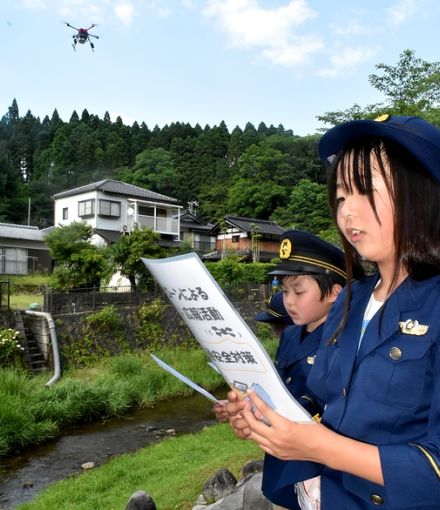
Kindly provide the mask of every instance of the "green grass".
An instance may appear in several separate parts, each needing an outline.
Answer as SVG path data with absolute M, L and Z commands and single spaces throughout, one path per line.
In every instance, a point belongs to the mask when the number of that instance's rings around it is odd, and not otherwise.
M 10 305 L 12 309 L 27 309 L 31 303 L 43 304 L 43 299 L 42 287 L 50 285 L 50 276 L 43 274 L 36 274 L 34 275 L 4 275 L 3 280 L 9 280 L 10 284 Z
M 93 367 L 68 371 L 52 387 L 44 387 L 48 375 L 32 376 L 11 370 L 0 369 L 0 455 L 43 442 L 52 437 L 59 436 L 72 425 L 126 414 L 135 409 L 152 406 L 160 400 L 193 394 L 192 390 L 156 365 L 147 352 L 112 357 Z M 238 479 L 244 462 L 262 457 L 262 453 L 253 442 L 237 440 L 227 424 L 217 424 L 198 433 L 168 439 L 132 454 L 117 457 L 101 467 L 52 485 L 33 501 L 20 506 L 19 510 L 91 510 L 123 510 L 132 493 L 140 489 L 149 492 L 160 510 L 190 510 L 205 483 L 218 469 L 225 467 L 231 470 Z M 156 355 L 211 392 L 223 384 L 223 379 L 207 365 L 205 353 L 200 349 L 175 348 L 155 351 Z M 269 354 L 273 357 L 278 343 L 271 334 L 271 330 L 263 326 L 256 331 Z
M 206 428 L 198 433 L 168 439 L 132 454 L 123 455 L 113 459 L 101 467 L 52 485 L 33 501 L 19 506 L 18 510 L 91 510 L 119 510 L 124 509 L 131 494 L 137 490 L 144 490 L 149 493 L 160 510 L 191 510 L 206 481 L 220 468 L 228 468 L 237 478 L 241 477 L 240 470 L 247 461 L 262 458 L 262 452 L 254 442 L 238 440 L 233 434 L 228 424 L 219 424 Z
M 5 455 L 16 448 L 22 449 L 60 435 L 71 426 L 125 415 L 136 409 L 152 407 L 155 403 L 174 397 L 184 397 L 193 394 L 193 390 L 158 366 L 150 357 L 148 352 L 142 352 L 122 355 L 108 359 L 91 368 L 68 371 L 56 383 L 49 387 L 44 386 L 48 378 L 47 374 L 33 377 L 13 370 L 0 369 L 0 455 Z M 189 349 L 180 347 L 155 351 L 156 355 L 209 391 L 215 390 L 224 384 L 223 378 L 208 365 L 206 356 L 202 349 Z M 269 352 L 274 351 L 276 344 L 275 340 L 263 343 Z
M 13 309 L 28 309 L 31 303 L 37 303 L 43 305 L 44 298 L 42 294 L 11 294 L 10 299 L 10 307 Z

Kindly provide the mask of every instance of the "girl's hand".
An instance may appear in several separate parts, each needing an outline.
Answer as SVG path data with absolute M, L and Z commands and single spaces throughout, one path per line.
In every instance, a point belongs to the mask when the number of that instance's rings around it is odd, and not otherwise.
M 228 400 L 227 409 L 230 423 L 236 436 L 242 439 L 249 439 L 250 431 L 246 421 L 243 418 L 242 411 L 246 408 L 251 408 L 250 403 L 247 401 L 239 398 L 236 392 L 230 391 L 227 396 Z
M 253 405 L 265 419 L 269 421 L 270 425 L 256 418 L 256 411 L 252 412 L 252 406 L 247 405 L 241 412 L 243 419 L 247 424 L 250 433 L 249 438 L 257 442 L 264 451 L 282 460 L 290 460 L 313 461 L 339 471 L 346 472 L 380 485 L 384 485 L 382 469 L 378 446 L 366 443 L 341 435 L 314 421 L 310 422 L 293 422 L 281 416 L 264 403 L 254 392 L 248 390 L 248 395 Z
M 250 433 L 249 438 L 257 442 L 264 451 L 274 456 L 283 460 L 311 460 L 319 462 L 321 461 L 317 458 L 320 442 L 326 440 L 326 433 L 333 434 L 327 428 L 315 422 L 305 423 L 294 422 L 283 417 L 273 410 L 261 399 L 252 391 L 248 391 L 248 395 L 255 408 L 253 413 L 251 406 L 245 407 L 241 413 L 246 423 Z M 270 426 L 256 417 L 261 414 L 270 424 Z M 245 426 L 242 423 L 243 431 Z

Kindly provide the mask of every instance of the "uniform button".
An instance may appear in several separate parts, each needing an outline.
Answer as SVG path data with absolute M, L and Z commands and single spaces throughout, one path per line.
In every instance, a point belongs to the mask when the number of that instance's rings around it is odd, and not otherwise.
M 276 359 L 274 362 L 275 367 L 276 366 L 278 366 L 278 362 Z
M 382 505 L 383 503 L 383 499 L 380 495 L 374 494 L 373 493 L 370 497 L 371 502 L 375 505 Z
M 392 359 L 396 361 L 402 358 L 402 351 L 397 347 L 395 346 L 390 349 L 389 354 Z
M 345 386 L 342 390 L 342 396 L 345 397 L 346 395 L 346 390 Z
M 290 376 L 288 377 L 287 378 L 285 382 L 287 383 L 285 384 L 290 384 L 292 379 Z

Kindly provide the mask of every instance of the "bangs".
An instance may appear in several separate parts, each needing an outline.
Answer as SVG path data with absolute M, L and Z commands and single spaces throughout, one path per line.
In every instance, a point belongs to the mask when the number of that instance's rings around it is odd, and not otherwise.
M 380 174 L 383 178 L 389 191 L 391 192 L 389 172 L 386 171 L 388 159 L 385 148 L 381 140 L 373 138 L 367 138 L 363 139 L 359 139 L 344 148 L 338 155 L 333 162 L 329 176 L 329 195 L 331 207 L 335 217 L 337 204 L 336 203 L 336 191 L 339 186 L 346 193 L 351 194 L 355 191 L 367 197 L 377 219 L 380 223 L 377 213 L 374 197 L 373 174 Z

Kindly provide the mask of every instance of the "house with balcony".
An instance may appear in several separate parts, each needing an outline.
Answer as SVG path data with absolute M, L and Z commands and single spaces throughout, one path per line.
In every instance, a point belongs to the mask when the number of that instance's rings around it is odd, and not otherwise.
M 279 251 L 280 237 L 284 229 L 278 225 L 275 221 L 265 220 L 229 215 L 225 215 L 222 223 L 214 226 L 210 233 L 216 235 L 216 249 L 204 256 L 204 260 L 219 260 L 224 257 L 226 253 L 233 253 L 241 257 L 247 261 L 254 261 L 269 262 L 273 259 L 278 257 Z
M 93 243 L 98 244 L 110 244 L 118 240 L 121 234 L 131 232 L 135 226 L 150 228 L 161 234 L 161 244 L 165 246 L 178 245 L 181 239 L 181 231 L 180 218 L 182 206 L 177 203 L 177 199 L 144 189 L 134 185 L 111 179 L 106 179 L 79 187 L 61 192 L 54 195 L 54 225 L 59 226 L 64 226 L 76 221 L 85 221 L 93 227 L 94 231 Z

